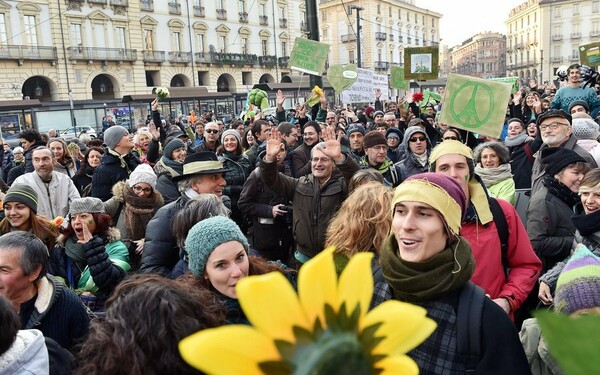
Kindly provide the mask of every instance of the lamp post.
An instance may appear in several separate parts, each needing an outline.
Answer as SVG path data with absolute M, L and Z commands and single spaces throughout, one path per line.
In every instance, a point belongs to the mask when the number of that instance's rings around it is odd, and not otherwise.
M 358 68 L 362 68 L 361 46 L 360 32 L 361 28 L 360 21 L 360 11 L 364 10 L 364 8 L 363 7 L 355 6 L 351 6 L 349 7 L 350 11 L 355 10 L 356 10 L 356 23 L 357 27 L 356 31 L 357 45 L 357 63 Z

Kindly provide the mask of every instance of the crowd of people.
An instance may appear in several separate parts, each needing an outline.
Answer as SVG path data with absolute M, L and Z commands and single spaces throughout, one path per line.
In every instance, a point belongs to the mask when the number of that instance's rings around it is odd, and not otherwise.
M 232 120 L 227 125 L 207 112 L 182 123 L 163 119 L 156 99 L 151 104 L 152 116 L 135 133 L 108 121 L 99 138 L 82 137 L 71 144 L 29 128 L 18 134 L 22 145 L 12 150 L 5 143 L 2 161 L 2 216 L 0 227 L 0 373 L 187 374 L 199 373 L 179 356 L 178 342 L 196 331 L 228 324 L 250 324 L 235 293 L 238 281 L 248 276 L 280 271 L 295 287 L 299 268 L 325 248 L 333 245 L 336 272 L 340 275 L 355 253 L 373 252 L 371 267 L 374 285 L 371 309 L 391 298 L 423 306 L 438 328 L 426 341 L 408 353 L 423 374 L 502 373 L 561 373 L 551 356 L 532 361 L 543 342 L 531 311 L 545 307 L 568 314 L 599 313 L 600 199 L 599 92 L 579 86 L 579 65 L 569 67 L 566 84 L 558 90 L 530 84 L 511 95 L 500 139 L 474 134 L 439 121 L 445 103 L 416 103 L 410 93 L 396 101 L 382 101 L 377 91 L 370 106 L 331 105 L 323 95 L 313 108 L 301 103 L 286 111 L 284 93 L 277 91 L 275 115 Z M 518 191 L 532 191 L 525 218 L 515 207 Z M 564 276 L 566 272 L 586 272 L 584 281 Z M 465 345 L 464 336 L 480 341 Z

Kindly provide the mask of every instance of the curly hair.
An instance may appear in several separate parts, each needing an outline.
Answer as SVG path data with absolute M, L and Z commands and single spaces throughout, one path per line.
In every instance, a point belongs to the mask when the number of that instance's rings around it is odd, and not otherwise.
M 204 289 L 185 284 L 156 275 L 135 275 L 121 282 L 106 303 L 105 315 L 92 321 L 89 334 L 78 355 L 82 365 L 76 372 L 80 374 L 109 374 L 118 375 L 132 374 L 136 375 L 183 374 L 199 374 L 196 370 L 183 361 L 179 353 L 178 344 L 184 338 L 198 331 L 222 325 L 224 321 L 220 306 L 213 304 L 211 293 Z
M 391 205 L 393 194 L 390 189 L 378 182 L 369 182 L 355 189 L 344 202 L 341 207 L 328 226 L 325 246 L 336 246 L 335 252 L 345 254 L 349 258 L 356 253 L 370 251 L 378 254 L 384 240 L 390 232 L 392 221 L 388 211 Z
M 508 148 L 503 143 L 495 141 L 490 141 L 478 145 L 473 151 L 474 159 L 475 164 L 481 164 L 481 155 L 485 149 L 491 149 L 495 152 L 499 159 L 499 164 L 506 164 L 510 162 L 510 156 Z

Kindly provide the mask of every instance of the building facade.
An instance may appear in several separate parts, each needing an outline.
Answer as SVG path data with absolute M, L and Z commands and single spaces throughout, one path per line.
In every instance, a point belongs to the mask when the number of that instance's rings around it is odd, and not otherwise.
M 205 86 L 210 91 L 244 92 L 255 83 L 278 82 L 289 73 L 287 62 L 295 36 L 301 36 L 304 23 L 301 0 L 219 0 L 209 2 L 205 0 L 33 0 L 21 1 L 0 0 L 0 94 L 5 99 L 37 99 L 41 101 L 82 100 L 108 100 L 136 94 L 149 94 L 154 86 L 181 87 Z
M 550 81 L 554 79 L 558 68 L 563 65 L 568 65 L 579 62 L 579 46 L 600 40 L 600 0 L 529 0 L 509 11 L 509 18 L 506 23 L 507 29 L 507 58 L 509 74 L 524 79 L 536 79 L 540 81 Z
M 504 77 L 506 74 L 506 36 L 495 32 L 482 32 L 468 39 L 460 45 L 454 47 L 450 50 L 451 72 L 459 74 L 483 78 L 491 78 Z
M 391 65 L 402 65 L 404 60 L 403 52 L 405 47 L 426 46 L 438 45 L 440 40 L 439 31 L 439 21 L 442 15 L 436 12 L 415 6 L 413 0 L 400 1 L 386 0 L 377 1 L 373 0 L 359 0 L 342 2 L 338 0 L 321 0 L 319 4 L 320 37 L 321 41 L 330 44 L 329 64 L 337 64 L 358 63 L 358 43 L 360 42 L 362 68 L 373 70 L 380 74 L 387 74 Z M 357 10 L 360 18 L 360 39 L 357 39 L 358 30 L 357 25 Z

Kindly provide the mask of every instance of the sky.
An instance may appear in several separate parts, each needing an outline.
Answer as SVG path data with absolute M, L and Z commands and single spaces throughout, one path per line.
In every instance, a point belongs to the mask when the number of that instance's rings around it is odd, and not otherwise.
M 525 0 L 427 0 L 415 0 L 415 5 L 443 14 L 440 23 L 440 32 L 441 44 L 445 44 L 451 47 L 460 44 L 465 40 L 479 32 L 488 31 L 499 32 L 506 35 L 506 28 L 504 23 L 508 18 L 509 11 L 516 6 L 527 1 Z

